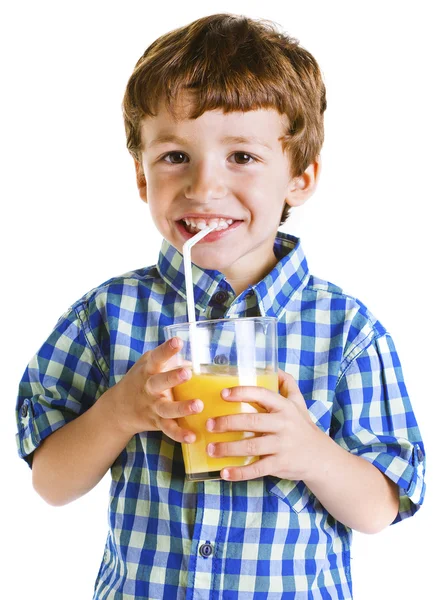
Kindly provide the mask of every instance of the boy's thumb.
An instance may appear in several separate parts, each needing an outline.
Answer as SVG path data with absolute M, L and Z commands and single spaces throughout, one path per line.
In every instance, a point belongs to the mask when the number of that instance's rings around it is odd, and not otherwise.
M 296 381 L 292 375 L 278 368 L 279 386 L 279 391 L 284 398 L 291 397 L 295 397 L 299 396 L 303 399 L 300 389 Z

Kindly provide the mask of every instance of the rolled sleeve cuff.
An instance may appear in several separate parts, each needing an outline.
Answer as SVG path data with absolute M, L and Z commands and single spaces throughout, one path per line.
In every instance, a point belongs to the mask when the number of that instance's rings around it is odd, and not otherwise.
M 29 398 L 24 400 L 18 412 L 17 420 L 18 422 L 18 432 L 16 436 L 17 449 L 20 457 L 26 460 L 30 467 L 32 466 L 32 454 L 40 445 L 45 438 L 68 422 L 65 414 L 56 408 L 47 409 L 43 412 L 39 411 L 35 411 L 34 400 Z M 36 416 L 35 412 L 40 412 L 39 416 Z
M 404 453 L 398 456 L 395 456 L 388 452 L 376 451 L 370 449 L 362 451 L 358 449 L 354 453 L 369 461 L 382 472 L 391 480 L 399 486 L 400 490 L 400 502 L 398 514 L 393 523 L 398 522 L 416 513 L 422 505 L 425 494 L 425 458 L 424 451 L 421 444 L 411 444 L 407 442 L 404 448 Z

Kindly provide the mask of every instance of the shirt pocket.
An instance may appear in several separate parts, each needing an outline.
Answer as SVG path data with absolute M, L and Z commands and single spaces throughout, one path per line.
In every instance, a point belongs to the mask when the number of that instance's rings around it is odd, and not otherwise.
M 268 476 L 266 479 L 266 488 L 269 493 L 277 497 L 286 504 L 288 505 L 291 510 L 298 514 L 309 504 L 313 495 L 302 480 L 296 481 L 282 479 L 272 476 Z

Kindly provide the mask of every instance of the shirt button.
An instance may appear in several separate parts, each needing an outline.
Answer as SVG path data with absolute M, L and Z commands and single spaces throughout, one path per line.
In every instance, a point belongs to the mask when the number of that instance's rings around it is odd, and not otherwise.
M 423 461 L 424 455 L 420 447 L 417 447 L 417 457 L 419 462 L 421 462 Z
M 24 404 L 21 409 L 21 414 L 24 419 L 27 416 L 28 412 L 28 405 L 26 404 Z
M 213 360 L 214 364 L 221 365 L 226 365 L 230 362 L 229 361 L 226 355 L 222 354 L 215 356 Z
M 212 545 L 209 543 L 205 543 L 200 546 L 199 551 L 200 555 L 205 558 L 209 557 L 212 554 L 213 550 Z
M 256 294 L 255 293 L 253 289 L 250 289 L 247 293 L 245 297 L 248 298 L 252 297 Z
M 227 292 L 220 290 L 214 294 L 212 299 L 214 303 L 220 304 L 224 303 L 227 300 L 228 296 Z

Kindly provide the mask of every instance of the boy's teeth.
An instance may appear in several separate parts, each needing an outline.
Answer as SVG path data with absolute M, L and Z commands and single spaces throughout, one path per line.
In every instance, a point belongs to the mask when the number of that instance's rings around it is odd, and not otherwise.
M 206 220 L 204 219 L 184 218 L 183 220 L 186 224 L 189 227 L 196 230 L 204 230 L 207 226 L 215 228 L 219 230 L 227 229 L 229 225 L 230 225 L 234 222 L 233 219 L 228 219 L 218 218 Z

